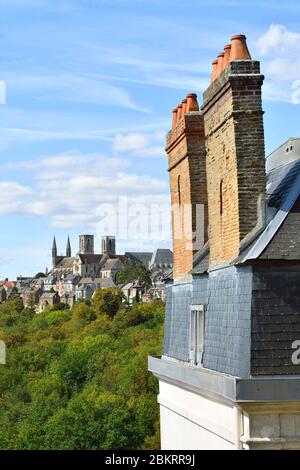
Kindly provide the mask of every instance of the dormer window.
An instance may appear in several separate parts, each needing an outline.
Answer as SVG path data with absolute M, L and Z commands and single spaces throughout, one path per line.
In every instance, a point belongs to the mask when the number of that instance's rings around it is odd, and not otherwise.
M 190 360 L 192 365 L 196 366 L 200 366 L 202 363 L 204 348 L 204 342 L 205 320 L 205 305 L 191 305 L 190 330 Z

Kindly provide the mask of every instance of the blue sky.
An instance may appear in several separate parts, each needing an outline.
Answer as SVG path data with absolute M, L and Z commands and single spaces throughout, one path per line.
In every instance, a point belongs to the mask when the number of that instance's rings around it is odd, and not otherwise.
M 118 206 L 119 197 L 126 197 L 129 205 L 155 204 L 168 205 L 168 179 L 164 144 L 165 134 L 169 129 L 172 109 L 190 92 L 202 93 L 209 83 L 211 62 L 233 34 L 243 33 L 247 35 L 249 48 L 253 58 L 261 60 L 262 70 L 265 75 L 264 96 L 266 147 L 268 153 L 290 136 L 300 136 L 300 54 L 299 1 L 267 1 L 133 0 L 0 0 L 0 78 L 6 85 L 6 104 L 0 105 L 0 278 L 34 273 L 50 265 L 52 236 L 56 233 L 59 252 L 64 251 L 68 232 L 71 237 L 73 252 L 77 249 L 78 233 L 96 233 L 95 248 L 100 248 L 99 237 L 107 231 L 103 217 L 104 205 Z M 147 236 L 144 225 L 137 237 L 119 236 L 118 251 L 150 249 L 171 244 L 168 230 L 161 241 Z

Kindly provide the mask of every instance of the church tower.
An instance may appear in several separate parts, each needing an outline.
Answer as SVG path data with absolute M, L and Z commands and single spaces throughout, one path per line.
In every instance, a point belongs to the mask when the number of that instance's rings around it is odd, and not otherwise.
M 109 256 L 115 256 L 116 254 L 116 247 L 115 236 L 102 236 L 102 254 L 105 254 Z
M 66 257 L 69 257 L 70 258 L 72 253 L 71 250 L 70 237 L 68 236 L 66 251 Z
M 55 268 L 57 263 L 57 250 L 56 239 L 54 235 L 54 237 L 52 247 L 52 267 Z
M 80 235 L 79 238 L 79 254 L 94 254 L 94 236 L 92 235 Z

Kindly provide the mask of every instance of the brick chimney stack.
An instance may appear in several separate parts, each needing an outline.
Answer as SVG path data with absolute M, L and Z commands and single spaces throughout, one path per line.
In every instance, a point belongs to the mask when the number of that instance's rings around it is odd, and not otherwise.
M 213 64 L 212 82 L 204 94 L 203 112 L 206 144 L 206 159 L 209 223 L 210 261 L 211 266 L 217 265 L 231 261 L 238 255 L 240 242 L 257 224 L 258 214 L 258 198 L 266 193 L 263 115 L 261 99 L 261 88 L 264 76 L 260 74 L 260 62 L 251 59 L 244 35 L 236 35 L 231 38 L 231 47 L 225 46 L 225 55 L 221 59 L 225 68 L 221 71 L 218 63 L 217 74 Z
M 207 197 L 204 128 L 203 116 L 200 112 L 196 94 L 190 93 L 173 112 L 172 129 L 167 136 L 166 151 L 168 155 L 168 160 L 172 209 L 174 266 L 173 267 L 175 281 L 185 277 L 193 267 L 193 256 L 199 248 L 198 242 L 207 241 Z M 196 227 L 197 205 L 203 205 L 204 213 L 204 224 Z

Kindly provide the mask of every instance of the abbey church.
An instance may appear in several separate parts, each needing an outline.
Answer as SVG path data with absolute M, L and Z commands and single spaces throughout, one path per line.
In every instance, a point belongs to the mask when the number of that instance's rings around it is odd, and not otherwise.
M 63 275 L 70 275 L 68 274 L 78 275 L 82 277 L 100 277 L 101 270 L 109 265 L 111 269 L 112 267 L 122 269 L 126 264 L 131 264 L 128 256 L 116 254 L 116 244 L 114 236 L 103 236 L 101 243 L 101 253 L 97 254 L 94 251 L 94 235 L 79 235 L 79 249 L 75 256 L 72 256 L 71 244 L 68 236 L 66 251 L 66 256 L 58 256 L 57 246 L 55 236 L 54 238 L 52 248 L 52 274 L 59 278 Z

